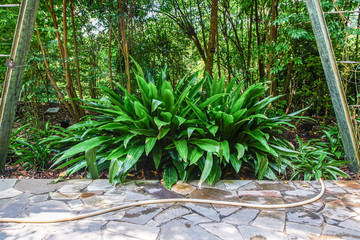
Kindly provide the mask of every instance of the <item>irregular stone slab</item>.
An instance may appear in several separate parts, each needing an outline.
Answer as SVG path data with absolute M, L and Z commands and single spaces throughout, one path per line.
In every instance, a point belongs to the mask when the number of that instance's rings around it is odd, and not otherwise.
M 275 205 L 279 204 L 283 204 L 284 202 L 282 198 L 268 197 L 254 197 L 248 196 L 250 197 L 241 197 L 240 202 L 245 203 L 258 204 Z
M 54 184 L 50 183 L 54 180 L 48 179 L 22 179 L 20 182 L 19 180 L 15 186 L 15 190 L 16 189 L 23 192 L 27 192 L 35 194 L 42 194 L 50 192 L 53 192 L 60 188 L 65 183 L 61 182 Z
M 91 184 L 92 180 L 69 180 L 71 181 L 66 181 L 63 186 L 59 189 L 58 188 L 58 192 L 63 193 L 79 193 L 83 190 L 90 184 Z
M 305 211 L 301 209 L 302 210 L 297 210 L 289 209 L 286 214 L 287 220 L 288 221 L 295 223 L 309 225 L 316 226 L 320 227 L 323 224 L 324 220 L 323 216 L 322 215 L 318 213 L 305 210 Z
M 326 224 L 323 230 L 322 235 L 322 239 L 333 239 L 336 237 L 339 239 L 347 239 L 351 240 L 356 239 L 360 239 L 360 231 L 357 231 L 346 228 L 343 228 L 331 225 Z
M 282 194 L 277 190 L 265 190 L 249 191 L 250 190 L 246 191 L 242 190 L 244 191 L 238 191 L 237 193 L 239 197 L 244 196 L 248 196 L 265 197 L 278 197 L 278 198 L 282 197 Z
M 20 229 L 15 229 L 3 231 L 0 232 L 0 239 L 13 240 L 25 240 L 29 239 L 34 240 L 43 240 L 49 232 L 49 228 L 43 227 L 45 226 L 40 227 L 36 226 L 28 225 Z
M 281 211 L 274 211 L 264 210 L 260 212 L 260 213 L 256 218 L 252 224 L 252 226 L 260 228 L 264 228 L 271 229 L 274 231 L 278 231 L 282 232 L 284 230 L 285 222 L 285 212 Z
M 288 239 L 286 235 L 285 234 L 281 232 L 277 232 L 273 230 L 268 229 L 264 229 L 250 226 L 239 226 L 238 229 L 239 229 L 241 234 L 245 240 L 286 240 Z
M 191 213 L 193 214 L 190 214 L 182 217 L 185 219 L 191 221 L 195 224 L 210 222 L 212 222 L 212 220 L 205 217 L 199 215 L 195 213 Z
M 35 195 L 29 198 L 31 204 L 32 204 L 40 202 L 44 202 L 44 201 L 48 200 L 49 196 L 49 194 L 41 194 L 39 195 Z
M 304 190 L 308 189 L 310 190 L 314 190 L 313 186 L 311 186 L 313 185 L 309 183 L 311 182 L 301 181 L 294 181 L 293 183 L 296 188 L 300 190 Z
M 207 182 L 203 182 L 201 185 L 201 188 L 209 188 L 222 190 L 226 190 L 226 187 L 222 180 L 221 180 L 217 182 L 213 185 L 208 184 Z M 192 182 L 194 185 L 194 186 L 198 186 L 198 182 L 197 181 L 195 185 L 195 182 L 196 181 L 192 181 Z
M 335 183 L 339 186 L 343 188 L 347 191 L 351 193 L 356 193 L 354 194 L 360 193 L 360 183 L 355 181 L 336 181 Z
M 345 207 L 341 200 L 337 200 L 326 203 L 325 207 L 321 212 L 322 214 L 328 218 L 332 219 L 339 220 L 343 221 L 352 217 L 356 215 L 356 214 Z
M 77 199 L 79 198 L 81 194 L 79 193 L 74 193 L 70 192 L 64 193 L 58 192 L 54 192 L 50 194 L 50 198 L 54 200 L 72 200 Z
M 67 201 L 68 206 L 72 209 L 76 210 L 80 210 L 84 208 L 84 204 L 83 203 L 80 199 L 76 199 L 76 200 Z
M 308 225 L 290 222 L 287 222 L 286 225 L 286 235 L 287 233 L 289 235 L 289 239 L 292 240 L 302 239 L 307 240 L 318 239 L 321 233 L 321 227 L 310 226 Z
M 209 232 L 217 236 L 222 239 L 226 240 L 227 239 L 233 239 L 242 240 L 244 239 L 241 235 L 237 228 L 235 226 L 225 223 L 203 223 L 205 224 L 200 224 L 200 226 Z
M 156 207 L 142 206 L 138 206 L 140 207 L 136 207 L 127 211 L 126 212 L 125 216 L 121 219 L 125 222 L 140 224 L 145 224 L 150 221 L 153 217 L 160 213 L 163 209 L 160 209 Z
M 147 194 L 132 192 L 128 192 L 124 193 L 125 195 L 125 197 L 124 201 L 127 202 L 133 202 L 142 201 L 146 200 L 155 199 L 155 196 L 154 196 Z
M 8 189 L 13 188 L 18 180 L 16 179 L 0 179 L 0 192 L 5 190 Z
M 353 219 L 349 219 L 347 220 L 346 220 L 342 222 L 340 222 L 339 226 L 345 228 L 351 229 L 356 231 L 360 231 L 360 221 Z
M 249 180 L 223 180 L 223 182 L 225 185 L 226 190 L 236 190 L 245 185 L 249 184 L 249 183 L 253 181 Z
M 194 191 L 190 194 L 189 193 L 188 198 L 197 199 L 206 199 L 211 200 L 226 201 L 237 202 L 240 200 L 239 199 L 234 192 L 232 192 L 224 190 L 208 188 L 201 188 L 203 189 L 198 189 Z
M 23 192 L 17 190 L 13 188 L 11 188 L 1 191 L 0 192 L 0 199 L 12 198 L 17 196 L 23 193 Z
M 187 195 L 196 190 L 196 189 L 197 188 L 190 184 L 182 182 L 183 181 L 179 181 L 171 187 L 171 191 L 172 191 L 179 194 L 183 195 Z
M 106 231 L 105 230 L 101 237 L 101 240 L 139 240 L 138 238 L 134 238 L 129 236 L 122 235 L 118 233 Z
M 189 208 L 194 212 L 198 213 L 199 214 L 215 221 L 218 222 L 220 221 L 220 217 L 218 213 L 208 204 L 199 204 L 187 203 L 183 206 L 185 206 Z
M 94 240 L 101 239 L 101 229 L 106 223 L 107 222 L 100 223 L 102 222 L 97 222 L 86 220 L 80 220 L 82 221 L 77 221 L 71 222 L 62 227 L 58 227 L 54 229 L 51 233 L 46 236 L 46 239 L 51 240 L 78 239 L 85 239 Z
M 106 231 L 107 231 L 119 234 L 137 239 L 148 240 L 155 240 L 160 232 L 160 228 L 156 227 L 150 227 L 152 226 L 134 224 L 130 223 L 112 221 L 106 225 Z M 129 238 L 124 238 L 127 239 Z
M 333 195 L 337 195 L 337 197 L 340 195 L 344 195 L 349 193 L 345 190 L 339 187 L 328 187 L 330 188 L 326 188 L 326 193 L 329 194 Z
M 358 214 L 360 214 L 360 197 L 352 194 L 348 194 L 350 195 L 346 195 L 341 199 L 345 206 L 353 211 Z
M 300 207 L 304 209 L 305 209 L 311 212 L 317 212 L 324 207 L 325 203 L 323 201 L 319 200 L 310 204 L 307 204 Z
M 228 216 L 239 210 L 241 207 L 234 206 L 230 206 L 220 205 L 212 204 L 213 208 L 222 216 Z
M 142 186 L 143 189 L 151 195 L 155 196 L 155 197 L 160 199 L 179 198 L 183 198 L 183 196 L 174 192 L 171 191 L 165 188 L 160 185 L 150 184 L 146 184 Z
M 319 192 L 311 191 L 310 189 L 308 190 L 299 190 L 285 191 L 284 194 L 285 198 L 287 196 L 296 196 L 302 198 L 310 198 L 315 197 L 318 193 Z
M 123 194 L 125 192 L 137 192 L 141 191 L 141 188 L 137 185 L 136 185 L 135 181 L 130 181 L 122 183 L 116 185 L 115 188 L 116 189 L 111 189 L 107 190 L 105 194 L 103 195 L 113 195 L 111 194 L 119 195 Z
M 14 201 L 8 202 L 8 204 L 0 210 L 0 217 L 5 218 L 11 218 L 16 217 L 23 213 L 25 210 L 29 205 L 29 200 L 26 198 L 20 198 L 22 199 L 17 199 Z
M 157 223 L 161 224 L 169 221 L 173 219 L 178 218 L 191 212 L 189 209 L 180 206 L 176 206 L 165 210 L 156 216 L 154 219 Z
M 116 187 L 109 183 L 109 180 L 105 179 L 96 179 L 98 180 L 93 180 L 87 188 L 87 191 L 91 191 L 89 192 L 96 191 L 100 191 L 104 192 L 114 190 Z
M 287 190 L 294 190 L 296 189 L 295 185 L 291 182 L 287 181 L 257 181 L 258 186 L 263 190 L 270 190 L 274 191 Z
M 193 222 L 184 220 L 183 219 L 179 219 L 177 220 L 173 220 L 163 225 L 161 229 L 160 236 L 159 240 L 187 240 L 191 239 L 202 240 L 221 240 L 221 239 L 205 230 L 202 228 L 194 224 Z
M 38 216 L 40 215 L 38 214 L 49 216 L 53 218 L 53 217 L 57 217 L 59 214 L 64 213 L 73 213 L 66 204 L 65 202 L 61 201 L 49 200 L 49 201 L 37 203 L 32 205 L 28 207 L 24 213 L 24 215 L 31 217 Z
M 222 219 L 222 221 L 228 223 L 236 225 L 247 225 L 251 222 L 256 218 L 260 211 L 255 209 L 248 209 L 244 208 L 246 209 L 241 209 L 237 212 L 229 216 Z
M 257 184 L 256 182 L 252 181 L 247 184 L 239 187 L 238 189 L 239 191 L 244 190 L 261 190 L 261 189 Z
M 124 203 L 125 196 L 99 196 L 95 195 L 93 196 L 88 198 L 84 198 L 82 199 L 83 203 L 87 205 L 92 207 L 94 206 L 103 208 L 112 207 L 116 205 L 120 205 Z

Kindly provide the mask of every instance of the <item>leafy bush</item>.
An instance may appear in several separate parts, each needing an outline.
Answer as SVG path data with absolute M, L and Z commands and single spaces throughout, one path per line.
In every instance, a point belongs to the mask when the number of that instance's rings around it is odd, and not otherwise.
M 25 169 L 40 169 L 42 170 L 48 168 L 50 164 L 51 152 L 47 145 L 42 144 L 41 140 L 50 136 L 54 134 L 54 128 L 49 125 L 48 121 L 45 125 L 43 130 L 31 127 L 30 128 L 30 124 L 23 125 L 23 126 L 13 131 L 10 141 L 9 146 L 9 156 L 15 159 L 14 165 L 15 164 L 21 163 Z
M 197 74 L 187 75 L 173 88 L 166 78 L 166 68 L 162 71 L 156 83 L 150 75 L 145 76 L 137 64 L 138 72 L 136 76 L 139 91 L 131 95 L 122 86 L 118 86 L 121 95 L 104 86 L 98 85 L 105 95 L 104 99 L 87 101 L 85 109 L 98 114 L 72 126 L 57 136 L 52 136 L 45 140 L 58 152 L 53 166 L 63 167 L 71 166 L 66 172 L 70 174 L 88 166 L 92 177 L 96 177 L 97 171 L 109 168 L 109 181 L 115 183 L 124 181 L 128 172 L 140 161 L 153 162 L 155 169 L 164 168 L 164 179 L 166 187 L 170 188 L 178 179 L 185 181 L 200 177 L 199 184 L 206 180 L 210 185 L 220 179 L 223 167 L 230 163 L 238 173 L 244 160 L 253 166 L 259 179 L 263 178 L 278 179 L 277 173 L 284 173 L 286 165 L 291 165 L 290 160 L 299 153 L 291 149 L 291 144 L 284 139 L 282 131 L 295 126 L 290 123 L 297 113 L 269 118 L 264 113 L 266 108 L 280 97 L 268 97 L 258 101 L 266 89 L 260 83 L 247 87 L 233 79 L 225 88 L 225 78 L 213 79 L 208 76 L 201 80 L 197 80 Z M 207 94 L 201 93 L 204 87 Z
M 312 179 L 318 180 L 321 178 L 333 180 L 336 180 L 338 176 L 347 177 L 349 176 L 338 168 L 345 165 L 348 162 L 344 161 L 338 160 L 336 155 L 337 151 L 333 152 L 331 151 L 335 148 L 330 148 L 318 139 L 311 140 L 305 143 L 297 136 L 297 140 L 299 145 L 298 151 L 302 154 L 298 157 L 292 159 L 293 169 L 293 173 L 291 179 L 297 179 L 295 180 L 304 179 L 305 181 L 314 180 Z

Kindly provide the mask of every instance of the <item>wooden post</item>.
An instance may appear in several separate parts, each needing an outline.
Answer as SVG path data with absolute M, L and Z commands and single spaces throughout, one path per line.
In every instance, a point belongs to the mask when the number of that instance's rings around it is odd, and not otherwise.
M 317 44 L 329 90 L 340 131 L 346 156 L 351 163 L 349 165 L 351 170 L 357 174 L 359 171 L 359 150 L 351 118 L 340 75 L 330 39 L 321 4 L 319 0 L 306 0 L 306 2 Z
M 39 0 L 22 0 L 12 46 L 10 57 L 6 65 L 8 67 L 6 72 L 4 86 L 0 103 L 0 171 L 3 171 L 5 166 L 9 144 L 11 134 L 16 110 L 17 103 L 21 90 L 21 83 L 26 64 L 35 22 L 37 10 L 39 4 Z

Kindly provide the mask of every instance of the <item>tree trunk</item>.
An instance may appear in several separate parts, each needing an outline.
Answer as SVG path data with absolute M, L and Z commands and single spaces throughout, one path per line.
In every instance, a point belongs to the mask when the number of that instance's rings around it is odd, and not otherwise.
M 109 31 L 109 37 L 108 52 L 109 64 L 110 80 L 110 85 L 112 90 L 114 90 L 113 76 L 112 71 L 112 60 L 111 47 L 112 37 L 112 33 L 113 32 Z
M 254 6 L 252 3 L 251 7 L 250 20 L 249 27 L 248 38 L 247 55 L 246 69 L 247 68 L 246 74 L 246 78 L 247 82 L 251 84 L 251 75 L 249 69 L 250 69 L 251 53 L 252 34 L 253 16 L 253 12 Z
M 270 29 L 270 33 L 268 45 L 270 46 L 277 41 L 277 25 L 274 25 L 277 15 L 277 0 L 272 0 L 271 9 L 271 14 Z M 274 57 L 275 53 L 273 52 L 269 52 L 268 55 L 267 75 L 268 80 L 271 82 L 271 93 L 274 97 L 276 95 L 277 85 L 278 85 L 277 80 L 274 75 L 274 74 L 271 73 L 271 67 L 273 66 L 274 62 Z
M 209 34 L 208 49 L 206 56 L 205 67 L 205 72 L 209 73 L 212 76 L 215 48 L 215 38 L 217 33 L 218 27 L 218 0 L 212 0 L 211 13 L 210 30 Z

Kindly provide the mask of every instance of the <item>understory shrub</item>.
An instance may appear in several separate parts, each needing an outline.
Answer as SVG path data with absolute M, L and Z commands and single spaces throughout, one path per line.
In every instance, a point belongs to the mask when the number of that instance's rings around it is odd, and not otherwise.
M 292 161 L 301 155 L 283 136 L 283 131 L 294 127 L 291 123 L 299 112 L 283 116 L 267 117 L 265 113 L 267 107 L 282 96 L 261 98 L 266 89 L 262 84 L 255 84 L 247 87 L 235 78 L 225 86 L 224 78 L 219 79 L 208 76 L 199 80 L 197 74 L 187 75 L 173 87 L 166 79 L 166 67 L 155 82 L 149 74 L 145 76 L 141 68 L 136 64 L 138 71 L 136 75 L 138 91 L 131 94 L 118 84 L 119 94 L 105 86 L 99 85 L 104 94 L 103 99 L 86 101 L 84 108 L 96 114 L 70 127 L 56 136 L 52 136 L 44 140 L 44 144 L 48 143 L 57 153 L 53 166 L 60 168 L 70 166 L 66 173 L 71 174 L 88 166 L 91 177 L 96 178 L 97 172 L 109 168 L 109 181 L 113 183 L 123 182 L 128 172 L 141 161 L 152 162 L 156 169 L 164 169 L 164 181 L 167 189 L 179 179 L 186 181 L 192 179 L 199 179 L 199 185 L 206 180 L 211 185 L 220 179 L 223 168 L 230 164 L 238 173 L 244 161 L 253 167 L 258 178 L 278 179 L 278 174 L 284 174 L 287 167 L 292 166 Z

